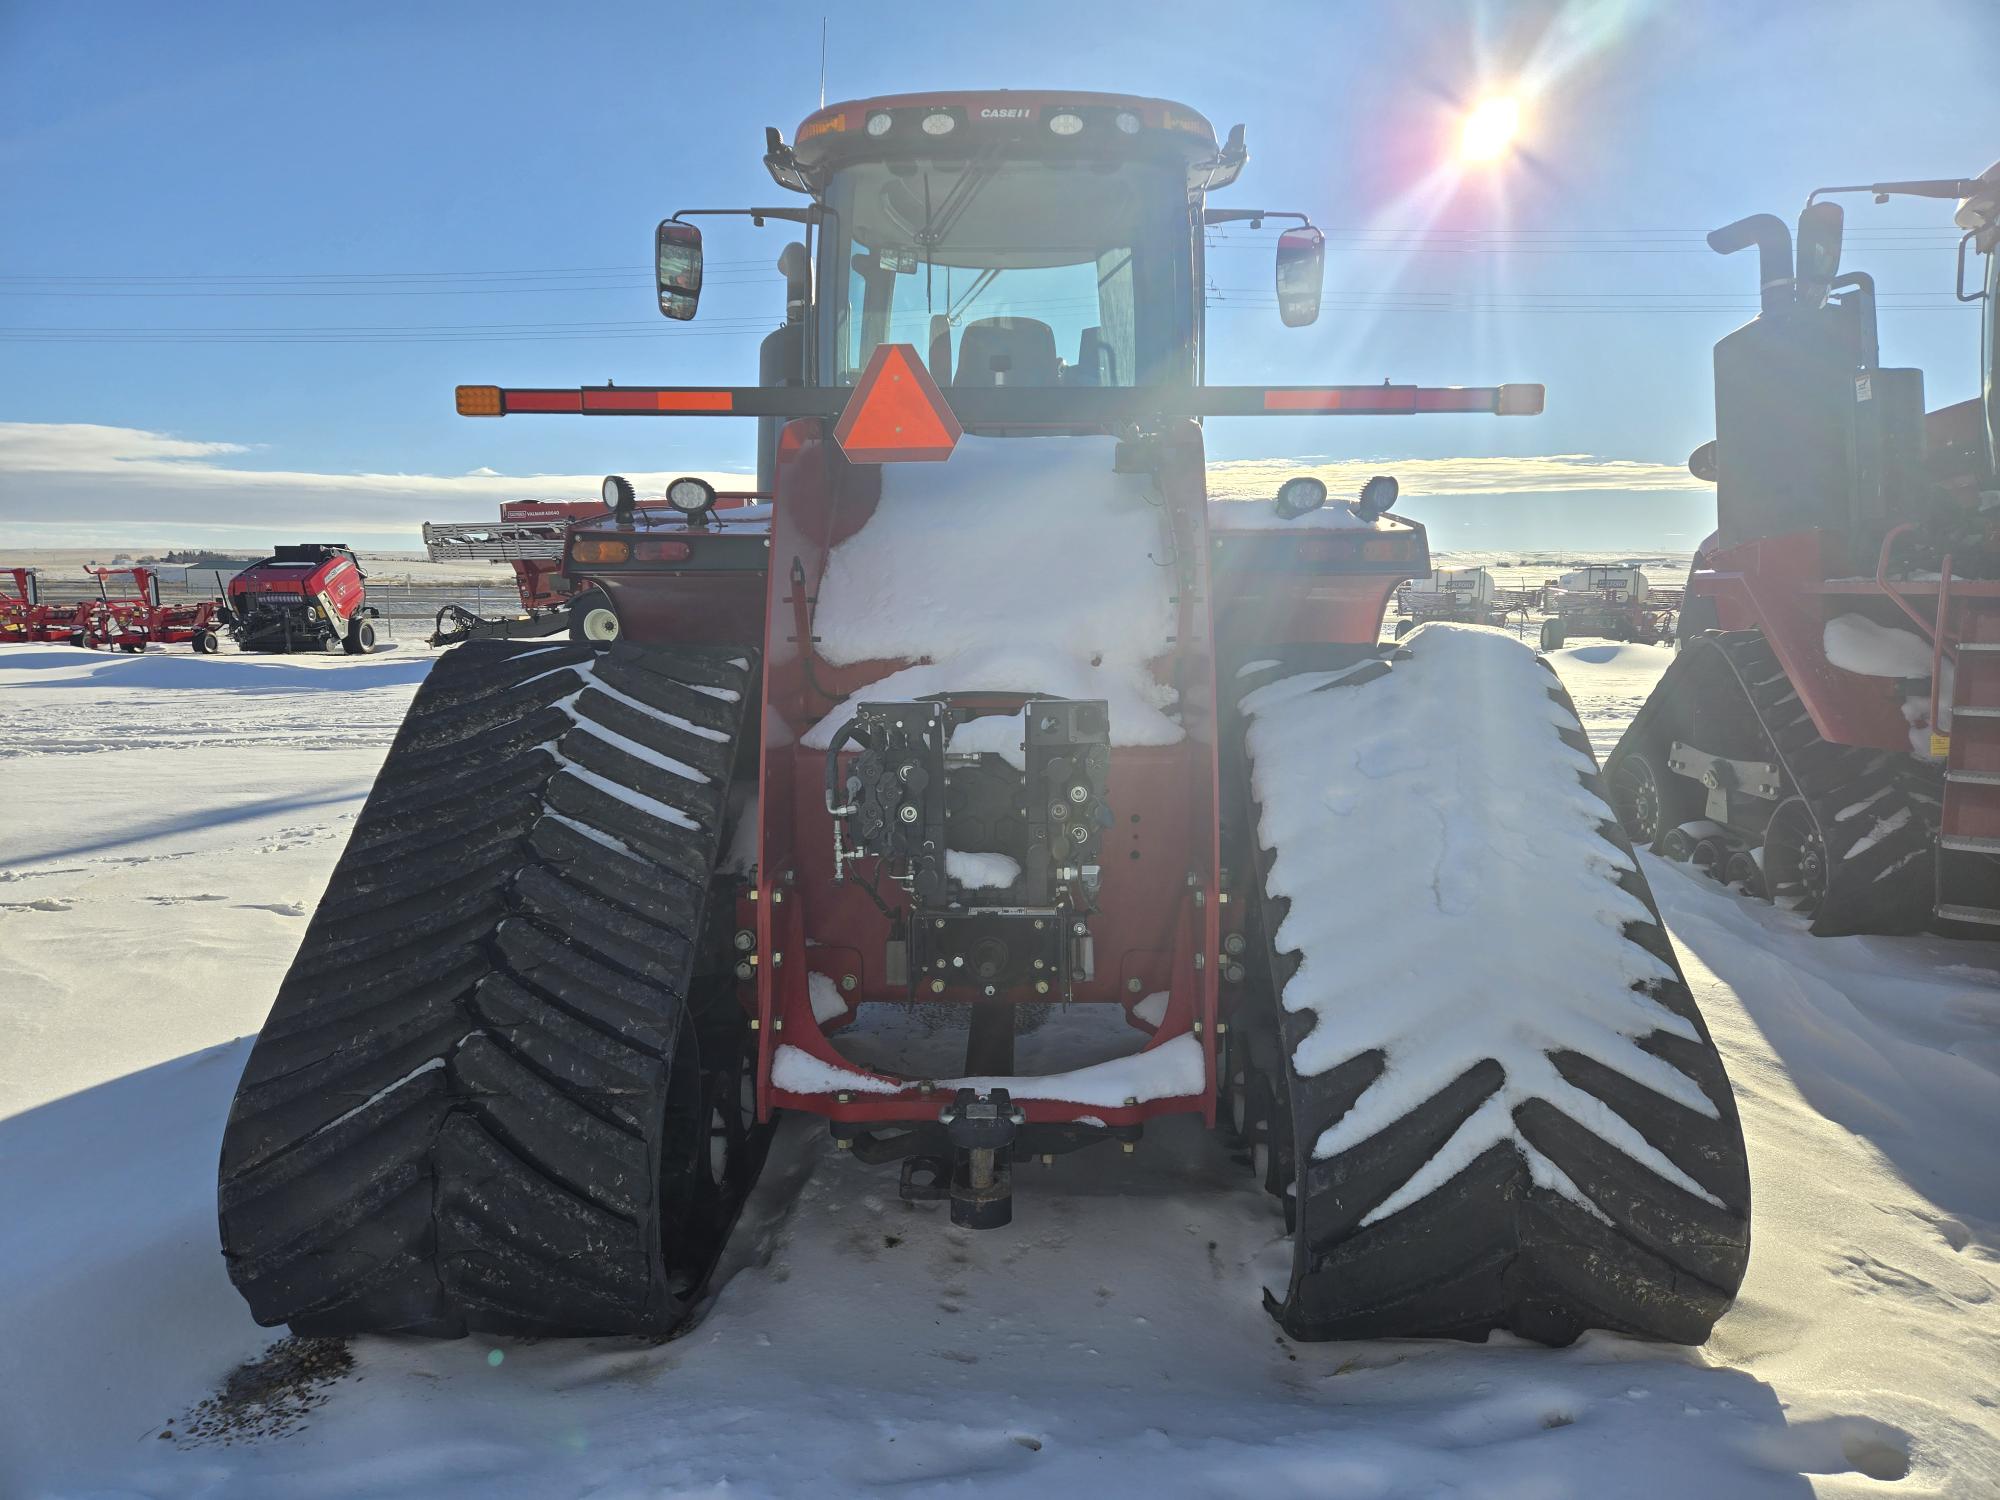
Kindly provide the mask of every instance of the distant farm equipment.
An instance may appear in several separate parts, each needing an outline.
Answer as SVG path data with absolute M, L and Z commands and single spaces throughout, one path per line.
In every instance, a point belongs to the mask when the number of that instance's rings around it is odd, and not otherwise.
M 1442 621 L 1482 624 L 1500 624 L 1504 618 L 1504 606 L 1495 587 L 1492 575 L 1484 568 L 1436 570 L 1399 588 L 1396 594 L 1398 620 L 1393 632 L 1398 640 L 1420 624 Z
M 518 501 L 502 503 L 499 522 L 427 522 L 422 526 L 426 552 L 432 562 L 484 561 L 509 563 L 514 573 L 523 612 L 516 616 L 487 617 L 454 602 L 439 608 L 429 643 L 441 647 L 472 639 L 532 638 L 560 633 L 571 628 L 571 605 L 579 591 L 562 571 L 566 533 L 571 524 L 607 519 L 617 510 L 617 497 L 608 493 L 597 501 Z M 768 498 L 757 491 L 716 492 L 714 510 L 738 510 Z M 668 501 L 631 502 L 629 513 L 664 510 L 676 515 Z
M 341 650 L 358 656 L 372 650 L 376 641 L 372 620 L 378 612 L 365 603 L 364 575 L 352 550 L 343 544 L 310 543 L 277 546 L 272 556 L 243 570 L 229 581 L 220 617 L 233 639 L 245 651 L 288 652 L 307 650 Z
M 1629 566 L 1583 565 L 1544 586 L 1543 596 L 1548 614 L 1541 625 L 1540 644 L 1543 650 L 1559 649 L 1571 637 L 1596 637 L 1650 645 L 1673 641 L 1683 590 L 1651 588 L 1643 571 Z
M 139 653 L 150 644 L 191 644 L 197 652 L 210 653 L 217 649 L 218 604 L 212 600 L 162 604 L 157 571 L 148 565 L 88 566 L 83 572 L 95 589 L 67 599 L 45 600 L 39 570 L 25 566 L 0 570 L 0 641 L 59 642 L 94 649 L 107 648 Z

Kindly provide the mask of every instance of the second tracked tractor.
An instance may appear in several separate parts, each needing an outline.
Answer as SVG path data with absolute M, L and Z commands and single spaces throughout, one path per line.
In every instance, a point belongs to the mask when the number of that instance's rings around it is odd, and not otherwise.
M 1607 780 L 1631 838 L 1799 912 L 1818 934 L 1907 933 L 1933 926 L 1957 935 L 2000 938 L 2000 477 L 1996 477 L 1996 315 L 2000 315 L 2000 164 L 1976 179 L 1913 180 L 1815 190 L 1798 222 L 1796 251 L 1786 222 L 1763 213 L 1709 235 L 1718 252 L 1757 251 L 1762 313 L 1714 347 L 1716 438 L 1689 459 L 1694 474 L 1716 484 L 1719 526 L 1696 555 L 1680 616 L 1680 654 L 1606 763 Z M 1842 193 L 1957 199 L 1959 298 L 1982 306 L 1981 395 L 1926 414 L 1922 371 L 1880 365 L 1873 278 L 1841 267 Z
M 1280 322 L 1318 316 L 1323 240 L 1303 214 L 1212 205 L 1245 166 L 1244 140 L 1178 103 L 1124 95 L 996 91 L 897 95 L 823 107 L 763 155 L 783 202 L 727 212 L 784 231 L 785 318 L 764 342 L 757 385 L 460 387 L 465 416 L 748 417 L 758 424 L 758 504 L 728 511 L 692 476 L 650 495 L 612 475 L 600 511 L 564 529 L 570 639 L 456 645 L 423 683 L 248 1061 L 223 1139 L 219 1216 L 228 1270 L 259 1320 L 309 1333 L 661 1334 L 686 1326 L 781 1115 L 824 1120 L 828 1139 L 943 1220 L 999 1234 L 1040 1212 L 1023 1161 L 1147 1149 L 1151 1132 L 1212 1125 L 1262 1186 L 1291 1258 L 1266 1289 L 1269 1312 L 1295 1338 L 1519 1334 L 1559 1344 L 1590 1328 L 1698 1343 L 1734 1295 L 1748 1254 L 1748 1178 L 1730 1089 L 1561 684 L 1534 651 L 1501 630 L 1440 622 L 1379 643 L 1397 586 L 1432 571 L 1424 527 L 1395 513 L 1386 475 L 1349 503 L 1303 475 L 1263 501 L 1209 501 L 1204 418 L 1535 414 L 1540 386 L 1205 385 L 1207 227 L 1269 230 Z M 655 236 L 660 311 L 692 319 L 703 291 L 701 209 L 669 217 Z M 642 472 L 646 428 L 621 420 L 603 429 Z

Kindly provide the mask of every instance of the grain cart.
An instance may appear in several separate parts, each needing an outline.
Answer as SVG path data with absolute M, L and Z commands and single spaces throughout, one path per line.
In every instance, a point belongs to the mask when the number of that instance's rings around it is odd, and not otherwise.
M 1994 458 L 2000 406 L 1995 374 L 2000 165 L 1980 177 L 1817 189 L 1799 220 L 1796 258 L 1789 226 L 1770 214 L 1743 219 L 1708 236 L 1716 251 L 1758 250 L 1762 311 L 1714 347 L 1717 437 L 1690 458 L 1693 473 L 1716 484 L 1719 528 L 1696 555 L 1683 614 L 1681 652 L 1606 763 L 1607 778 L 1630 837 L 1800 911 L 1819 934 L 1908 932 L 1933 924 L 1966 936 L 2000 931 L 2000 484 Z M 1982 303 L 1983 395 L 1925 415 L 1922 371 L 1880 366 L 1873 279 L 1839 269 L 1842 210 L 1825 195 L 1848 192 L 1960 199 L 1959 297 Z M 1966 287 L 1969 252 L 1984 256 L 1983 286 Z
M 374 608 L 365 604 L 365 577 L 352 551 L 343 544 L 295 544 L 277 546 L 273 555 L 239 572 L 227 585 L 222 621 L 242 650 L 286 653 L 303 650 L 343 650 L 349 654 L 364 654 L 374 648 Z
M 957 1224 L 995 1230 L 1015 1214 L 1015 1163 L 1072 1151 L 1142 1150 L 1156 1121 L 1190 1115 L 1228 1131 L 1292 1247 L 1267 1306 L 1297 1338 L 1519 1333 L 1560 1344 L 1588 1327 L 1699 1342 L 1735 1292 L 1747 1253 L 1747 1180 L 1733 1098 L 1564 691 L 1535 652 L 1502 631 L 1443 623 L 1377 643 L 1396 585 L 1431 571 L 1424 528 L 1300 475 L 1271 502 L 1208 502 L 1201 418 L 1537 413 L 1540 387 L 1204 386 L 1203 224 L 1299 220 L 1277 237 L 1276 303 L 1288 326 L 1317 316 L 1323 242 L 1303 216 L 1209 205 L 1244 167 L 1244 141 L 1177 103 L 1096 93 L 971 92 L 901 95 L 821 108 L 764 159 L 793 202 L 740 212 L 799 234 L 780 259 L 789 295 L 755 386 L 460 387 L 462 414 L 756 418 L 768 514 L 722 526 L 703 480 L 668 485 L 669 518 L 609 480 L 610 515 L 569 529 L 563 573 L 599 596 L 571 642 L 472 641 L 444 655 L 420 689 L 247 1064 L 223 1138 L 219 1216 L 228 1270 L 259 1320 L 309 1333 L 659 1333 L 684 1326 L 760 1162 L 773 1115 L 799 1111 Z M 701 235 L 683 212 L 656 234 L 661 311 L 691 318 L 701 291 Z M 1034 1025 L 1037 1056 L 1054 1029 L 1093 1048 L 1055 1069 L 1018 1067 L 1016 1039 Z M 934 1019 L 926 1056 L 893 1021 L 917 1006 Z

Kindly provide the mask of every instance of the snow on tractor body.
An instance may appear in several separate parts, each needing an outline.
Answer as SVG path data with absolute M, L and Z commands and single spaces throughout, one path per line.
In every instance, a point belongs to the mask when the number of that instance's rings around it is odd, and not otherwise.
M 1747 1252 L 1747 1178 L 1732 1096 L 1567 699 L 1546 662 L 1502 631 L 1441 624 L 1377 644 L 1395 588 L 1431 571 L 1424 528 L 1394 515 L 1388 477 L 1344 505 L 1304 475 L 1268 503 L 1208 499 L 1203 416 L 1539 412 L 1541 389 L 1202 385 L 1203 225 L 1304 217 L 1205 205 L 1243 166 L 1242 136 L 1157 99 L 1011 93 L 906 95 L 823 108 L 765 162 L 802 205 L 743 212 L 802 230 L 780 258 L 789 300 L 754 387 L 459 388 L 462 414 L 739 415 L 758 419 L 761 505 L 727 511 L 692 477 L 643 507 L 625 479 L 606 479 L 601 513 L 565 527 L 568 641 L 471 640 L 445 654 L 420 690 L 246 1067 L 223 1144 L 220 1220 L 229 1271 L 259 1319 L 310 1333 L 659 1333 L 685 1325 L 783 1110 L 823 1118 L 838 1148 L 900 1172 L 900 1193 L 983 1229 L 1012 1219 L 1015 1162 L 1077 1150 L 1132 1151 L 1164 1116 L 1193 1115 L 1223 1131 L 1270 1193 L 1293 1250 L 1267 1306 L 1295 1337 L 1521 1334 L 1563 1343 L 1588 1326 L 1698 1343 L 1735 1293 Z M 692 317 L 701 285 L 700 236 L 681 214 L 657 231 L 661 310 Z M 1317 316 L 1320 236 L 1307 224 L 1280 237 L 1276 292 L 1286 324 Z
M 342 650 L 361 655 L 374 647 L 373 608 L 365 603 L 365 577 L 353 552 L 343 544 L 295 544 L 278 546 L 272 556 L 237 573 L 227 585 L 222 621 L 242 650 L 260 652 Z
M 1962 936 L 2000 936 L 2000 482 L 1994 461 L 2000 399 L 1995 373 L 1996 316 L 2000 316 L 2000 164 L 1981 177 L 1816 190 L 1799 220 L 1797 254 L 1785 222 L 1762 214 L 1715 231 L 1709 242 L 1719 252 L 1758 249 L 1763 310 L 1715 346 L 1716 439 L 1691 456 L 1690 469 L 1717 485 L 1718 529 L 1695 555 L 1680 619 L 1679 656 L 1605 765 L 1629 836 L 1807 916 L 1818 934 L 1910 932 L 1931 926 Z M 1839 269 L 1841 210 L 1822 195 L 1842 192 L 1958 198 L 1960 298 L 1983 303 L 1982 396 L 1925 414 L 1922 371 L 1880 366 L 1872 278 Z M 1984 285 L 1967 288 L 1969 251 L 1984 256 Z

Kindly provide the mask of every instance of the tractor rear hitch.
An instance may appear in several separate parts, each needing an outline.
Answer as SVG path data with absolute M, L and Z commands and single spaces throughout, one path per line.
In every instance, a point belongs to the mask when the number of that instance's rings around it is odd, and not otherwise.
M 975 1229 L 1001 1228 L 1012 1221 L 1011 1149 L 1019 1126 L 1026 1121 L 1024 1112 L 1012 1104 L 1008 1090 L 999 1087 L 986 1094 L 962 1087 L 940 1117 L 954 1149 L 949 1191 L 951 1223 Z M 905 1179 L 912 1174 L 906 1165 Z

